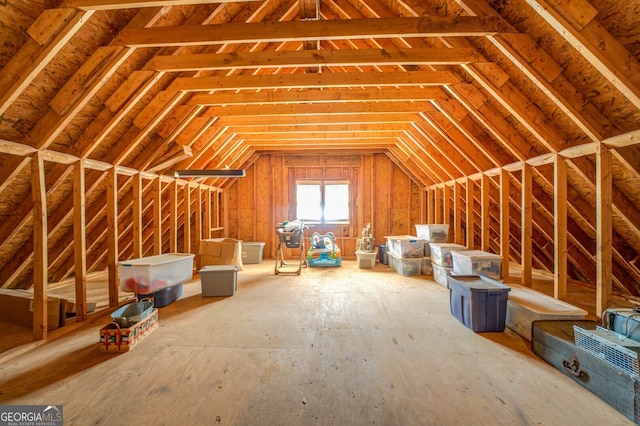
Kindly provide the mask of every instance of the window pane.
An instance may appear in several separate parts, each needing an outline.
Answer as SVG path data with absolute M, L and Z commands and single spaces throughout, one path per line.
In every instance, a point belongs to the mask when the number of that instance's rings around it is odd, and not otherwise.
M 321 186 L 318 184 L 298 184 L 297 187 L 296 203 L 297 211 L 297 219 L 316 221 L 321 221 Z
M 348 184 L 325 184 L 325 221 L 348 221 L 349 217 L 349 191 Z

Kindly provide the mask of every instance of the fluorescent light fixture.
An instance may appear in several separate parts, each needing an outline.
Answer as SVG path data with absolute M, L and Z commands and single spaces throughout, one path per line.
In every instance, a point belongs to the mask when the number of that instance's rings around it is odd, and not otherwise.
M 203 170 L 173 170 L 166 173 L 176 178 L 186 177 L 205 178 L 218 178 L 241 177 L 245 177 L 246 175 L 245 170 L 239 169 L 208 169 Z

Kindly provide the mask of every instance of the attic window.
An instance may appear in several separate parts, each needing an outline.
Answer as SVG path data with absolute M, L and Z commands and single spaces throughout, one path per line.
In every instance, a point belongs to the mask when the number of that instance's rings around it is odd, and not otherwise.
M 349 221 L 349 186 L 347 182 L 341 181 L 298 181 L 296 184 L 296 208 L 297 218 L 308 222 L 323 223 L 343 223 Z

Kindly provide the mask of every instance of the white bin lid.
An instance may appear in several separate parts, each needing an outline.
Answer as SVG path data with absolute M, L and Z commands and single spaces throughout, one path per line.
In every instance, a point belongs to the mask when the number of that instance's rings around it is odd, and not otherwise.
M 423 238 L 420 238 L 415 236 L 405 235 L 399 235 L 397 236 L 385 236 L 386 239 L 394 241 L 405 241 L 412 242 L 427 241 Z
M 169 253 L 165 254 L 155 255 L 124 261 L 120 261 L 119 265 L 123 267 L 140 266 L 152 266 L 159 265 L 189 258 L 193 259 L 195 255 L 194 254 L 180 253 Z
M 238 265 L 207 265 L 200 269 L 199 273 L 207 272 L 228 271 L 238 271 Z
M 585 316 L 589 313 L 585 310 L 558 299 L 552 297 L 540 292 L 524 286 L 516 284 L 510 284 L 512 290 L 509 296 L 509 301 L 525 307 L 530 311 L 539 315 L 572 315 Z
M 474 259 L 502 259 L 502 256 L 495 254 L 486 252 L 479 250 L 465 250 L 455 251 L 450 251 L 454 257 L 458 256 L 471 258 Z

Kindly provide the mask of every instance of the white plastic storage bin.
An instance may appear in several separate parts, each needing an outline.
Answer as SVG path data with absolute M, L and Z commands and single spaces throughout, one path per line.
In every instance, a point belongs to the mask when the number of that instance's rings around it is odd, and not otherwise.
M 448 268 L 452 268 L 453 266 L 451 251 L 455 250 L 459 251 L 466 250 L 466 246 L 461 245 L 452 243 L 430 243 L 431 254 L 432 262 L 437 265 Z
M 587 311 L 527 287 L 515 284 L 508 284 L 511 288 L 507 305 L 506 320 L 506 326 L 521 336 L 530 341 L 532 337 L 531 334 L 532 322 L 538 320 L 578 320 L 585 319 Z
M 448 268 L 437 265 L 434 263 L 432 263 L 434 281 L 444 287 L 448 289 L 448 276 L 450 276 L 452 272 L 452 268 Z
M 242 264 L 258 264 L 262 263 L 263 251 L 265 244 L 264 242 L 244 242 L 244 240 L 241 244 L 242 254 Z
M 473 250 L 455 251 L 451 251 L 453 263 L 453 273 L 460 275 L 482 275 L 490 278 L 501 279 L 502 256 L 478 250 Z
M 356 251 L 357 260 L 358 268 L 361 269 L 375 269 L 376 260 L 378 252 L 378 248 L 374 248 L 376 249 L 372 252 L 367 252 L 359 250 Z
M 420 258 L 424 257 L 424 248 L 425 240 L 414 236 L 404 235 L 398 236 L 387 236 L 387 252 L 401 258 Z
M 136 292 L 139 294 L 149 294 L 189 281 L 193 276 L 193 272 L 194 254 L 185 254 L 172 253 L 151 256 L 119 262 L 119 270 L 120 286 L 123 291 L 132 292 Z
M 237 287 L 237 277 L 238 265 L 208 265 L 199 270 L 201 279 L 202 293 L 202 297 L 232 296 L 234 295 Z
M 390 266 L 398 273 L 404 276 L 414 276 L 421 275 L 423 258 L 402 258 L 395 255 L 389 252 L 388 257 Z
M 417 237 L 424 239 L 429 242 L 440 243 L 446 243 L 448 239 L 449 224 L 415 224 L 416 232 Z

